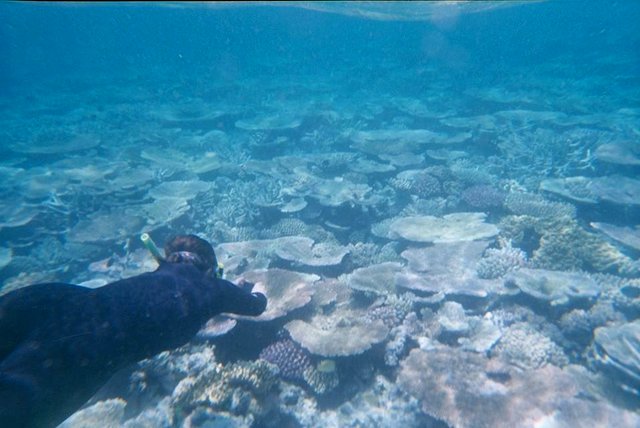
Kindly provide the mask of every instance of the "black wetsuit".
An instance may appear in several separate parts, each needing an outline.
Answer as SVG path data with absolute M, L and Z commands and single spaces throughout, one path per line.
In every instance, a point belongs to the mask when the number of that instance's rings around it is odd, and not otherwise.
M 0 427 L 43 427 L 56 426 L 87 402 L 117 370 L 127 365 L 188 342 L 209 318 L 223 312 L 247 315 L 260 315 L 266 307 L 266 297 L 259 293 L 251 293 L 227 281 L 208 277 L 192 265 L 164 263 L 156 271 L 119 281 L 94 289 L 59 283 L 38 284 L 11 292 L 0 298 Z

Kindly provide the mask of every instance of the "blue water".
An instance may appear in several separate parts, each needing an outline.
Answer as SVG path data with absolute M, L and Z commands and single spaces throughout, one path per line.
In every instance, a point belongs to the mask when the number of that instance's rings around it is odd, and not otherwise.
M 256 334 L 245 320 L 223 338 L 198 340 L 169 358 L 202 354 L 202 347 L 215 343 L 215 359 L 226 364 L 257 359 L 262 348 L 287 336 L 287 322 L 346 316 L 336 308 L 351 307 L 344 323 L 357 325 L 364 313 L 374 324 L 385 310 L 388 334 L 364 350 L 331 356 L 296 342 L 315 365 L 327 357 L 335 360 L 340 383 L 331 397 L 314 392 L 304 380 L 283 380 L 268 394 L 249 393 L 252 406 L 209 403 L 207 415 L 180 414 L 151 426 L 183 426 L 185 418 L 198 427 L 222 417 L 244 426 L 393 426 L 401 422 L 408 426 L 532 426 L 536 422 L 590 426 L 586 413 L 600 425 L 637 426 L 640 391 L 640 233 L 640 3 L 632 0 L 469 3 L 309 3 L 307 8 L 281 4 L 242 5 L 66 4 L 1 3 L 0 14 L 0 293 L 46 280 L 96 286 L 155 268 L 137 237 L 146 231 L 160 243 L 176 233 L 197 233 L 213 242 L 229 263 L 228 274 L 233 279 L 259 269 L 286 269 L 323 278 L 311 288 L 337 282 L 349 294 L 319 298 L 260 325 Z M 437 239 L 409 237 L 398 219 L 445 215 L 477 211 L 496 231 L 476 238 L 467 236 L 472 226 L 457 229 L 453 242 L 485 241 L 483 248 L 458 254 Z M 136 394 L 121 378 L 92 402 L 120 396 L 129 404 L 118 425 L 156 408 L 189 369 L 176 374 L 161 364 L 148 363 L 135 369 L 170 378 L 152 394 Z M 284 249 L 249 252 L 240 263 L 226 244 L 258 240 L 275 240 L 287 236 L 304 237 L 347 254 L 335 264 L 302 256 L 283 255 Z M 576 282 L 594 281 L 595 290 L 566 291 L 557 283 L 538 293 L 519 285 L 518 268 L 530 269 L 537 278 L 549 271 L 582 275 Z M 403 273 L 425 278 L 428 285 L 401 285 L 395 272 L 381 278 L 382 289 L 357 282 L 357 271 L 394 262 Z M 416 384 L 420 363 L 436 367 L 449 351 L 457 364 L 489 375 L 473 384 L 464 384 L 459 373 L 446 380 L 441 367 Z M 425 249 L 423 264 L 442 252 L 444 270 L 436 281 L 433 266 L 417 269 L 403 251 Z M 529 407 L 514 405 L 534 379 L 559 379 L 580 377 L 580 382 L 535 384 L 536 396 Z M 484 318 L 496 335 L 491 347 L 469 349 Z M 457 330 L 446 322 L 448 311 L 462 306 L 467 327 Z M 452 406 L 434 404 L 427 388 L 456 396 Z M 544 341 L 543 359 L 532 364 L 525 350 Z M 506 360 L 498 376 L 484 365 L 492 359 Z M 248 350 L 233 344 L 260 335 Z M 601 339 L 608 331 L 624 332 L 623 339 Z M 402 295 L 412 303 L 406 312 L 394 298 Z M 495 419 L 477 414 L 491 404 Z M 619 364 L 619 346 L 631 359 Z M 603 362 L 603 352 L 617 363 Z

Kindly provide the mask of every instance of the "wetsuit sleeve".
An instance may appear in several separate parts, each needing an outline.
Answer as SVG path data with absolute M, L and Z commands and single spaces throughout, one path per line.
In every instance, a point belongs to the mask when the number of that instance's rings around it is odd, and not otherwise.
M 265 295 L 261 293 L 251 293 L 232 283 L 223 279 L 217 279 L 217 284 L 220 289 L 222 306 L 220 312 L 232 313 L 242 315 L 257 316 L 263 313 L 267 304 L 267 299 Z

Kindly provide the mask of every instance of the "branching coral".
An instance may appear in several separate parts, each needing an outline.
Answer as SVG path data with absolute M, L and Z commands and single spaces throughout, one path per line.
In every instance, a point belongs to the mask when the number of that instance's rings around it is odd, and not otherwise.
M 547 337 L 538 332 L 528 324 L 524 323 L 517 323 L 508 328 L 503 334 L 499 341 L 491 351 L 492 355 L 498 355 L 510 363 L 525 370 L 537 369 L 548 364 L 552 364 L 558 366 L 563 366 L 568 364 L 568 360 L 561 348 Z
M 581 227 L 576 220 L 567 217 L 559 218 L 536 218 L 529 216 L 506 216 L 500 223 L 502 235 L 517 244 L 521 243 L 527 234 L 531 236 L 531 232 L 539 237 L 538 248 L 534 250 L 531 262 L 533 266 L 546 269 L 561 270 L 593 270 L 601 272 L 614 271 L 626 276 L 637 275 L 640 271 L 639 265 L 612 245 L 594 234 L 588 232 Z
M 188 411 L 200 405 L 205 405 L 220 410 L 225 410 L 237 414 L 259 413 L 260 406 L 259 402 L 275 385 L 277 381 L 277 368 L 264 360 L 258 360 L 254 362 L 242 361 L 225 366 L 221 364 L 212 365 L 195 377 L 191 376 L 184 378 L 176 387 L 172 396 L 173 406 L 180 412 Z
M 465 189 L 462 193 L 461 198 L 466 204 L 475 209 L 489 209 L 502 206 L 505 199 L 505 193 L 502 191 L 488 185 L 475 185 Z
M 492 279 L 499 278 L 516 269 L 527 266 L 528 262 L 526 253 L 518 248 L 513 248 L 510 241 L 506 240 L 499 240 L 500 244 L 500 248 L 496 249 L 492 248 L 486 250 L 482 258 L 478 263 L 476 269 L 478 277 L 485 279 Z

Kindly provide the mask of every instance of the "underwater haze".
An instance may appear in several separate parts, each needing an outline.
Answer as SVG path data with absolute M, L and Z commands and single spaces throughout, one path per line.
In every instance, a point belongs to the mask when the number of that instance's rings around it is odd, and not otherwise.
M 190 343 L 124 369 L 61 426 L 192 427 L 640 427 L 640 1 L 569 1 L 519 2 L 133 3 L 0 3 L 0 295 L 39 282 L 67 282 L 93 288 L 156 269 L 157 264 L 138 238 L 146 231 L 160 244 L 175 234 L 194 233 L 212 242 L 228 279 L 259 282 L 270 300 L 265 313 L 256 318 L 215 317 Z

